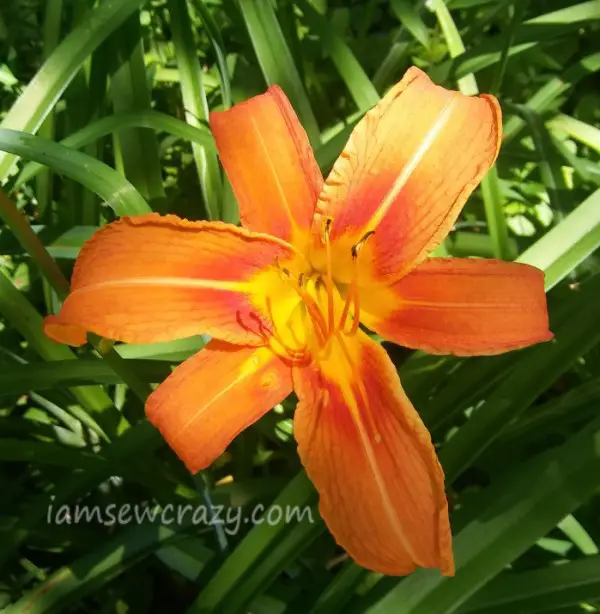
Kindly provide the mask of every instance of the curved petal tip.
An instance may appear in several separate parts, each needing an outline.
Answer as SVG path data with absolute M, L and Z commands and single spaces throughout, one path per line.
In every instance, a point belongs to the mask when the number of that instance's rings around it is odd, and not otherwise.
M 61 320 L 60 316 L 50 315 L 45 318 L 43 325 L 43 331 L 46 336 L 55 342 L 77 347 L 87 343 L 87 335 L 85 329 L 78 326 L 67 323 Z

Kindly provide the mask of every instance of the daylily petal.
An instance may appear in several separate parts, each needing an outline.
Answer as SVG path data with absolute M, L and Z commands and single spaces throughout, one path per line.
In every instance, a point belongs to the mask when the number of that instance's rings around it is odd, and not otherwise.
M 289 394 L 292 388 L 290 367 L 267 348 L 238 347 L 219 341 L 211 341 L 203 350 L 180 365 L 149 397 L 146 404 L 146 413 L 150 422 L 158 428 L 164 438 L 193 474 L 210 465 L 239 433 L 252 424 Z
M 323 182 L 322 176 L 313 154 L 308 138 L 286 96 L 278 86 L 272 86 L 263 94 L 236 105 L 230 110 L 210 113 L 210 126 L 217 144 L 218 152 L 239 204 L 242 224 L 250 230 L 265 232 L 292 242 L 303 241 L 309 229 L 317 197 Z
M 384 349 L 359 331 L 355 337 L 344 340 L 345 346 L 336 341 L 328 356 L 318 364 L 293 371 L 294 387 L 300 402 L 295 414 L 294 431 L 301 460 L 320 495 L 320 512 L 337 542 L 362 566 L 385 574 L 406 575 L 419 566 L 440 568 L 444 574 L 451 575 L 454 571 L 444 479 L 429 434 L 402 389 L 395 369 Z
M 276 259 L 284 260 L 290 257 L 289 248 L 275 239 L 222 223 L 192 222 L 170 215 L 149 214 L 120 220 L 104 227 L 85 244 L 77 260 L 71 283 L 71 291 L 58 315 L 46 318 L 44 328 L 47 335 L 56 341 L 77 345 L 84 344 L 87 330 L 112 339 L 134 343 L 148 343 L 171 340 L 204 333 L 235 343 L 254 345 L 262 345 L 268 314 L 257 306 L 265 303 L 261 296 L 267 291 L 275 300 L 280 292 L 290 294 L 277 274 L 268 275 L 268 271 Z
M 466 200 L 493 163 L 498 153 L 501 135 L 501 111 L 493 96 L 469 97 L 436 85 L 419 69 L 413 67 L 358 124 L 327 179 L 317 204 L 314 229 L 318 245 L 325 216 L 333 218 L 330 235 L 333 249 L 334 270 L 350 269 L 351 248 L 368 233 L 374 231 L 361 251 L 361 269 L 368 269 L 377 277 L 398 278 L 410 270 L 442 241 L 451 228 Z M 324 260 L 323 250 L 316 249 L 315 260 Z M 337 274 L 349 278 L 351 271 Z
M 421 349 L 433 354 L 484 355 L 501 353 L 551 339 L 553 334 L 549 331 L 543 272 L 531 266 L 494 260 L 439 258 L 430 258 L 392 286 L 364 289 L 361 316 L 364 323 L 385 338 L 407 347 Z

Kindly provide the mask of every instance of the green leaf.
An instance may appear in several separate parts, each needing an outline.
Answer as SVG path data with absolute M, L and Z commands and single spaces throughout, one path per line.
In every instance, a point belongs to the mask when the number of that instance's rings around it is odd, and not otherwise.
M 74 361 L 76 358 L 72 351 L 66 346 L 55 343 L 46 337 L 42 331 L 42 318 L 25 297 L 0 270 L 0 312 L 6 319 L 23 337 L 32 348 L 46 361 L 63 360 Z M 110 434 L 115 432 L 121 417 L 109 398 L 101 387 L 79 387 L 72 390 L 73 394 L 82 405 L 93 414 L 106 432 Z
M 0 128 L 33 132 L 37 130 L 86 59 L 97 47 L 145 2 L 145 0 L 105 0 L 96 8 L 92 9 L 76 28 L 62 41 L 28 85 L 2 121 Z M 14 159 L 14 152 L 0 153 L 0 185 L 6 179 Z
M 600 18 L 600 7 L 595 0 L 591 0 L 574 6 L 544 14 L 524 22 L 515 30 L 514 41 L 506 53 L 504 36 L 498 36 L 494 39 L 470 49 L 453 60 L 435 67 L 435 79 L 443 81 L 449 75 L 453 75 L 459 79 L 502 61 L 503 56 L 511 57 L 521 54 L 538 46 L 543 42 L 553 43 L 558 34 L 564 34 L 577 29 L 587 22 L 594 22 Z
M 298 0 L 298 4 L 302 10 L 306 21 L 309 26 L 319 37 L 321 43 L 330 56 L 335 66 L 351 94 L 354 101 L 360 111 L 365 112 L 375 105 L 380 98 L 378 93 L 349 47 L 336 33 L 325 18 L 305 0 Z
M 32 230 L 26 217 L 4 193 L 0 187 L 0 213 L 5 222 L 12 231 L 20 243 L 35 261 L 43 272 L 47 280 L 60 297 L 67 295 L 69 285 L 61 270 L 45 249 L 43 245 Z
M 117 69 L 111 77 L 110 95 L 115 113 L 138 113 L 150 110 L 151 104 L 151 94 L 148 85 L 139 17 L 137 13 L 123 25 L 113 38 L 117 46 L 115 54 L 120 61 Z M 161 199 L 165 196 L 156 135 L 150 131 L 137 128 L 130 128 L 118 131 L 114 136 L 115 156 L 117 167 L 148 201 Z
M 481 185 L 487 224 L 492 242 L 494 256 L 499 259 L 510 260 L 514 255 L 510 248 L 508 230 L 503 210 L 503 197 L 496 168 L 494 166 L 483 179 Z M 443 0 L 432 0 L 432 5 L 446 41 L 451 57 L 459 57 L 465 53 L 465 47 L 459 32 L 449 11 Z M 477 95 L 479 91 L 476 80 L 473 74 L 468 74 L 458 79 L 459 90 L 466 95 Z
M 60 569 L 4 612 L 6 614 L 52 614 L 63 611 L 71 604 L 75 603 L 116 577 L 153 552 L 175 541 L 182 526 L 176 524 L 176 530 L 160 525 L 144 524 L 121 532 L 102 546 L 88 553 L 69 566 Z
M 171 19 L 171 25 L 180 77 L 180 84 L 186 120 L 190 125 L 197 126 L 208 121 L 209 110 L 199 62 L 186 0 L 168 0 L 167 4 Z M 221 215 L 221 206 L 223 188 L 220 170 L 216 153 L 197 144 L 193 144 L 192 148 L 200 185 L 208 217 L 213 220 L 219 219 Z
M 66 467 L 78 467 L 84 470 L 97 468 L 107 462 L 98 454 L 66 447 L 51 443 L 2 438 L 0 442 L 0 461 L 13 462 L 30 462 L 38 464 L 47 464 Z
M 429 31 L 413 4 L 407 0 L 391 0 L 390 4 L 392 11 L 400 21 L 407 29 L 417 41 L 421 43 L 425 47 L 429 47 L 430 43 Z
M 457 611 L 461 614 L 503 614 L 507 612 L 551 612 L 558 608 L 596 600 L 600 598 L 600 556 L 597 555 L 544 568 L 520 573 L 503 573 L 488 584 L 462 607 Z M 586 611 L 578 607 L 579 612 Z
M 270 524 L 265 522 L 254 526 L 248 534 L 240 543 L 232 554 L 226 559 L 207 585 L 201 591 L 198 597 L 188 611 L 188 614 L 206 614 L 212 612 L 222 611 L 232 592 L 245 578 L 248 573 L 263 557 L 271 552 L 282 539 L 291 539 L 295 548 L 295 540 L 297 533 L 293 537 L 289 537 L 295 527 L 289 523 L 281 522 L 277 524 Z M 295 477 L 273 502 L 272 507 L 277 507 L 282 510 L 291 509 L 297 507 L 301 510 L 312 503 L 315 493 L 314 488 L 302 470 Z M 224 611 L 232 612 L 225 607 Z
M 351 561 L 349 561 L 336 575 L 331 582 L 321 594 L 310 611 L 310 614 L 335 614 L 342 611 L 343 606 L 350 600 L 354 590 L 361 580 L 368 572 Z
M 451 57 L 456 58 L 465 54 L 465 47 L 459 32 L 445 3 L 444 0 L 432 0 L 431 4 L 439 23 Z M 458 87 L 463 94 L 470 95 L 475 95 L 479 92 L 475 78 L 472 74 L 466 74 L 458 79 Z
M 596 420 L 558 449 L 553 449 L 526 465 L 490 492 L 484 493 L 485 501 L 479 515 L 468 523 L 453 541 L 457 568 L 456 577 L 449 579 L 429 570 L 419 570 L 397 586 L 371 607 L 361 610 L 367 614 L 388 614 L 399 610 L 406 614 L 429 614 L 434 611 L 449 614 L 459 611 L 460 606 L 482 586 L 550 530 L 563 518 L 588 499 L 598 489 L 595 475 L 600 469 L 600 420 Z M 509 607 L 506 611 L 516 611 Z
M 55 506 L 69 503 L 86 493 L 101 480 L 106 478 L 112 473 L 110 464 L 135 467 L 135 460 L 143 450 L 146 459 L 162 442 L 158 432 L 146 421 L 128 430 L 103 449 L 104 456 L 110 462 L 96 469 L 81 473 L 70 474 L 57 483 L 52 490 L 52 501 Z M 44 492 L 27 505 L 11 527 L 9 534 L 5 533 L 0 544 L 0 567 L 5 563 L 12 552 L 21 543 L 30 536 L 31 531 L 40 523 L 47 522 L 48 506 L 48 493 Z
M 502 442 L 510 443 L 516 439 L 523 439 L 530 443 L 538 436 L 543 436 L 549 430 L 564 428 L 564 424 L 571 424 L 585 418 L 587 414 L 596 412 L 596 404 L 600 399 L 600 376 L 570 389 L 563 395 L 536 406 L 535 411 L 529 412 L 516 422 L 508 426 L 501 438 Z
M 178 119 L 153 110 L 143 110 L 138 112 L 127 112 L 106 116 L 89 124 L 60 141 L 60 144 L 73 149 L 80 149 L 107 135 L 125 128 L 135 127 L 152 129 L 158 132 L 165 132 L 183 140 L 187 140 L 198 145 L 207 150 L 216 151 L 214 140 L 208 128 L 203 124 L 192 126 Z M 25 183 L 30 180 L 44 168 L 40 163 L 29 163 L 24 166 L 15 183 L 15 188 L 21 187 Z
M 43 42 L 44 58 L 47 59 L 57 46 L 60 40 L 63 15 L 63 0 L 47 0 L 44 24 L 44 38 Z M 50 171 L 46 170 L 38 179 L 36 189 L 36 194 L 40 210 L 44 212 L 51 201 L 52 177 Z M 48 115 L 40 127 L 38 133 L 45 138 L 53 139 L 54 134 L 55 124 L 54 109 Z
M 555 130 L 562 132 L 586 145 L 600 154 L 600 129 L 577 119 L 563 114 L 559 114 L 547 123 L 547 127 L 551 130 Z
M 528 124 L 539 159 L 540 173 L 548 194 L 552 208 L 559 219 L 563 218 L 566 208 L 563 202 L 564 194 L 568 191 L 561 171 L 562 160 L 554 145 L 553 141 L 539 116 L 525 105 L 509 105 L 508 109 L 514 109 Z
M 563 279 L 572 271 L 591 253 L 600 246 L 600 189 L 598 189 L 565 218 L 518 258 L 518 261 L 535 266 L 545 271 L 545 284 L 547 289 L 552 288 Z
M 542 113 L 550 109 L 558 99 L 574 87 L 587 76 L 600 70 L 600 53 L 593 53 L 580 60 L 568 68 L 561 76 L 552 78 L 524 103 L 526 107 L 538 113 Z M 519 117 L 511 117 L 505 123 L 503 133 L 504 141 L 508 142 L 517 136 L 525 125 L 525 120 Z
M 303 125 L 313 146 L 318 146 L 320 139 L 320 131 L 297 68 L 294 63 L 292 55 L 285 39 L 273 7 L 270 2 L 261 0 L 239 0 L 239 6 L 260 66 L 266 81 L 269 85 L 276 84 L 280 85 L 287 94 Z
M 65 388 L 90 384 L 117 384 L 122 382 L 121 378 L 104 360 L 80 358 L 76 361 L 68 360 L 57 360 L 46 363 L 13 364 L 7 373 L 0 373 L 0 395 L 20 395 L 32 390 L 40 391 L 55 388 Z M 170 372 L 169 363 L 158 361 L 135 360 L 130 366 L 134 368 L 136 373 L 147 382 L 161 382 Z
M 316 505 L 311 508 L 305 507 L 310 510 L 312 521 L 306 519 L 293 525 L 267 555 L 253 566 L 243 581 L 238 584 L 225 601 L 225 611 L 229 614 L 245 614 L 252 600 L 268 587 L 286 565 L 297 558 L 302 551 L 320 534 L 326 529 L 324 523 L 318 515 Z M 283 511 L 291 508 L 283 507 Z
M 506 220 L 503 209 L 504 201 L 496 166 L 494 165 L 483 179 L 481 183 L 481 189 L 485 214 L 492 246 L 492 253 L 495 258 L 505 260 L 512 260 L 516 254 L 511 247 Z
M 67 176 L 77 181 L 100 196 L 118 215 L 140 215 L 150 211 L 148 204 L 134 187 L 116 171 L 94 158 L 54 142 L 22 132 L 12 130 L 0 129 L 0 151 L 8 152 L 44 164 L 56 172 Z
M 498 436 L 504 427 L 525 409 L 580 357 L 600 342 L 600 329 L 597 325 L 595 304 L 598 294 L 599 278 L 583 286 L 579 291 L 571 292 L 561 305 L 560 311 L 551 313 L 550 326 L 555 335 L 555 339 L 520 351 L 513 370 L 499 384 L 440 452 L 440 458 L 448 481 L 451 482 L 481 454 Z M 563 317 L 563 313 L 568 313 L 570 317 Z
M 400 69 L 406 64 L 408 52 L 410 48 L 409 43 L 403 42 L 395 42 L 390 48 L 387 54 L 376 71 L 372 78 L 372 83 L 376 90 L 382 91 L 395 80 Z
M 205 28 L 215 52 L 221 86 L 221 94 L 224 108 L 230 108 L 232 104 L 231 86 L 229 72 L 226 61 L 226 56 L 225 45 L 219 27 L 213 18 L 210 11 L 206 5 L 204 0 L 200 0 L 193 5 L 200 15 Z
M 558 524 L 558 527 L 584 555 L 593 555 L 599 552 L 598 548 L 590 535 L 581 524 L 573 515 L 569 514 Z

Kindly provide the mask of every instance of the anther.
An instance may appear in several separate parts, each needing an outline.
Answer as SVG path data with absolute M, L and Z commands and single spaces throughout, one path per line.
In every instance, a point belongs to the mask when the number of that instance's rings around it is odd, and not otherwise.
M 322 228 L 321 239 L 324 244 L 328 242 L 329 240 L 333 218 L 328 216 L 324 218 Z
M 358 331 L 359 325 L 360 302 L 359 298 L 358 279 L 359 275 L 358 258 L 364 244 L 375 231 L 368 231 L 363 236 L 351 249 L 352 260 L 354 269 L 351 283 L 348 289 L 345 302 L 338 326 L 339 330 L 350 336 L 354 335 Z M 345 325 L 349 315 L 351 304 L 353 307 L 353 320 L 349 331 L 345 331 Z
M 327 268 L 326 277 L 326 281 L 328 309 L 328 338 L 332 335 L 335 329 L 334 314 L 334 298 L 333 294 L 334 290 L 332 268 L 332 259 L 330 235 L 333 218 L 329 217 L 325 217 L 323 227 L 322 240 L 325 244 L 326 248 L 326 264 Z
M 375 231 L 368 231 L 351 249 L 352 258 L 357 260 L 360 251 L 369 237 L 375 233 Z

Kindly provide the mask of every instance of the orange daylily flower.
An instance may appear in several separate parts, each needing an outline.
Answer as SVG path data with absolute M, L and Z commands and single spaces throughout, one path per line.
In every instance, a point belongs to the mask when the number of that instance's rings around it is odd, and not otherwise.
M 236 435 L 295 390 L 300 402 L 294 418 L 294 432 L 303 465 L 320 494 L 320 511 L 336 540 L 362 566 L 388 574 L 404 575 L 419 567 L 438 567 L 449 576 L 454 570 L 444 479 L 429 434 L 403 391 L 396 370 L 385 351 L 358 326 L 360 322 L 389 340 L 433 353 L 486 356 L 550 339 L 542 272 L 530 266 L 500 261 L 427 257 L 450 230 L 466 200 L 496 158 L 502 133 L 499 103 L 491 96 L 469 97 L 434 85 L 422 71 L 413 68 L 358 125 L 324 183 L 306 135 L 284 94 L 278 87 L 209 118 L 220 156 L 236 195 L 244 229 L 223 223 L 194 222 L 153 214 L 119 220 L 103 228 L 86 243 L 76 263 L 71 291 L 59 314 L 45 319 L 45 332 L 53 339 L 74 345 L 85 343 L 87 331 L 126 342 L 150 344 L 206 332 L 216 339 L 176 369 L 147 401 L 147 416 L 193 473 L 211 465 Z

